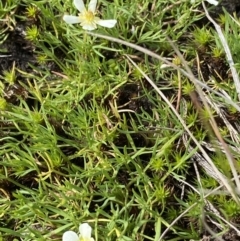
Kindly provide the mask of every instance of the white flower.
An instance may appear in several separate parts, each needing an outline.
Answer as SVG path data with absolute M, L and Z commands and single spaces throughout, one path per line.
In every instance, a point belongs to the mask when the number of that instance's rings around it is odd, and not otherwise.
M 79 225 L 79 231 L 80 235 L 78 237 L 78 234 L 73 231 L 67 231 L 63 234 L 62 241 L 93 241 L 95 240 L 91 237 L 91 233 L 92 229 L 89 225 L 88 223 L 84 223 Z
M 86 10 L 83 0 L 74 0 L 74 4 L 77 9 L 78 9 L 80 13 L 79 16 L 65 15 L 64 15 L 63 19 L 66 23 L 71 24 L 73 24 L 80 23 L 84 30 L 93 30 L 97 28 L 97 24 L 98 25 L 105 27 L 110 28 L 114 27 L 117 22 L 117 20 L 102 20 L 99 18 L 95 16 L 96 12 L 96 10 L 97 0 L 90 0 L 90 2 L 88 6 L 88 10 Z
M 205 0 L 211 4 L 215 5 L 216 7 L 218 5 L 218 1 L 214 0 Z M 191 4 L 194 4 L 195 2 L 195 0 L 191 0 Z
M 209 3 L 214 5 L 217 6 L 218 5 L 218 1 L 214 0 L 207 0 L 208 3 L 209 1 Z

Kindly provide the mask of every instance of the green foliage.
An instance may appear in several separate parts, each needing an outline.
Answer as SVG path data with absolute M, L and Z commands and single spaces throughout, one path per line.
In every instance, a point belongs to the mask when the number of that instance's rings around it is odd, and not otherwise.
M 205 27 L 201 27 L 203 28 L 195 28 L 192 34 L 193 34 L 193 40 L 196 46 L 200 46 L 201 47 L 205 46 L 211 42 L 213 38 L 212 39 L 212 35 L 210 31 L 210 30 Z
M 30 26 L 32 27 L 27 27 L 26 32 L 26 39 L 30 40 L 31 41 L 36 41 L 38 39 L 39 33 L 37 26 Z
M 222 48 L 216 48 L 216 47 L 212 49 L 213 57 L 217 58 L 221 58 L 223 56 L 223 52 Z
M 228 200 L 228 198 L 226 196 L 221 198 L 222 199 L 221 202 L 221 206 L 220 206 L 222 211 L 226 217 L 237 217 L 240 211 L 239 205 L 237 205 L 237 203 L 232 200 Z
M 14 64 L 11 71 L 10 71 L 5 70 L 3 73 L 3 77 L 1 78 L 5 81 L 4 82 L 9 84 L 12 85 L 14 84 L 16 79 L 15 67 Z
M 0 98 L 0 110 L 5 110 L 7 106 L 7 102 L 4 98 Z
M 38 14 L 38 8 L 37 10 L 36 6 L 35 6 L 31 5 L 33 6 L 28 6 L 26 9 L 26 15 L 29 19 L 30 18 L 36 19 Z
M 188 81 L 186 81 L 185 85 L 183 87 L 183 94 L 188 95 L 190 95 L 195 89 L 194 85 Z
M 196 146 L 190 152 L 188 148 L 194 144 L 191 138 L 184 143 L 183 137 L 186 133 L 182 124 L 174 112 L 156 90 L 161 91 L 183 119 L 201 145 L 209 136 L 200 116 L 206 121 L 210 120 L 210 113 L 205 111 L 199 115 L 189 97 L 195 90 L 194 84 L 184 76 L 180 70 L 174 70 L 169 65 L 162 69 L 162 63 L 133 49 L 120 44 L 90 36 L 78 25 L 67 25 L 62 19 L 64 13 L 78 14 L 71 1 L 8 0 L 0 2 L 0 44 L 5 43 L 16 29 L 25 53 L 14 62 L 10 57 L 12 66 L 1 71 L 0 123 L 0 240 L 61 240 L 62 234 L 67 230 L 77 230 L 80 223 L 87 222 L 92 226 L 95 240 L 158 241 L 165 229 L 170 228 L 170 234 L 164 239 L 171 240 L 200 240 L 202 231 L 202 217 L 205 201 L 201 193 L 195 190 L 216 188 L 219 184 L 205 173 L 200 171 L 200 185 L 197 179 L 192 157 L 195 152 L 200 152 Z M 100 27 L 95 31 L 137 44 L 161 56 L 167 57 L 170 62 L 181 68 L 185 65 L 181 58 L 175 54 L 169 40 L 176 44 L 194 73 L 199 75 L 198 66 L 194 66 L 200 48 L 207 49 L 214 58 L 223 58 L 224 52 L 216 34 L 206 26 L 200 28 L 196 26 L 203 15 L 194 10 L 190 2 L 156 1 L 135 0 L 131 1 L 116 0 L 112 1 L 102 0 L 98 5 L 99 16 L 104 19 L 118 19 L 117 27 L 110 29 Z M 239 31 L 234 20 L 225 14 L 221 19 L 225 34 L 237 61 Z M 221 196 L 215 196 L 208 199 L 215 201 L 217 207 L 229 218 L 237 216 L 240 210 L 234 201 Z M 212 160 L 221 172 L 231 179 L 231 171 L 228 163 L 219 153 L 211 155 Z M 213 84 L 236 99 L 236 93 L 230 79 L 225 82 Z M 139 70 L 147 74 L 156 85 L 156 89 L 152 87 Z M 224 126 L 219 129 L 223 136 L 229 136 L 228 129 Z M 32 53 L 33 60 L 29 57 L 26 66 L 19 64 Z M 206 92 L 220 106 L 221 97 L 212 96 Z M 7 51 L 3 45 L 0 49 L 4 59 Z M 228 112 L 233 115 L 238 111 L 231 106 Z M 187 211 L 180 221 L 174 222 L 186 209 Z M 134 67 L 127 57 L 133 59 L 138 67 Z M 190 185 L 183 188 L 183 182 Z

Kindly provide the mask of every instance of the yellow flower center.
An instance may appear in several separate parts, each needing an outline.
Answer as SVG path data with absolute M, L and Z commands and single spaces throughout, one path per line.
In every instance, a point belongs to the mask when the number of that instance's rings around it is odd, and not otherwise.
M 83 13 L 79 14 L 79 17 L 81 21 L 82 22 L 86 24 L 90 24 L 94 22 L 94 17 L 95 19 L 94 13 L 90 11 L 84 11 Z

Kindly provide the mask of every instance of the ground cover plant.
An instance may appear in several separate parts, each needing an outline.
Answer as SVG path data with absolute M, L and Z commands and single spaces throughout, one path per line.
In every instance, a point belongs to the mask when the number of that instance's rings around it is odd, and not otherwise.
M 159 241 L 166 240 L 239 240 L 240 209 L 239 202 L 239 110 L 240 93 L 239 82 L 239 41 L 240 27 L 239 14 L 240 6 L 237 1 L 222 1 L 216 6 L 207 2 L 197 1 L 134 0 L 130 1 L 116 0 L 98 0 L 95 17 L 112 21 L 107 24 L 100 21 L 94 28 L 69 23 L 69 16 L 77 16 L 79 13 L 72 0 L 63 1 L 57 0 L 5 0 L 0 2 L 0 194 L 0 240 L 76 240 L 80 234 L 79 240 Z

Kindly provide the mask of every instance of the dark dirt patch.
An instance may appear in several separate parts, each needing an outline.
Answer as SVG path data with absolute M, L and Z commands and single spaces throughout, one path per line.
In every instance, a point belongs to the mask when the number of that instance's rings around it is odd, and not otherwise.
M 0 53 L 3 57 L 0 58 L 0 74 L 2 75 L 4 70 L 5 71 L 9 71 L 13 68 L 13 64 L 15 67 L 27 72 L 31 70 L 29 64 L 35 64 L 36 60 L 34 54 L 34 48 L 31 43 L 24 38 L 25 33 L 24 35 L 25 30 L 24 29 L 24 25 L 17 25 L 13 31 L 12 32 L 8 32 L 8 37 L 6 41 L 2 44 Z

